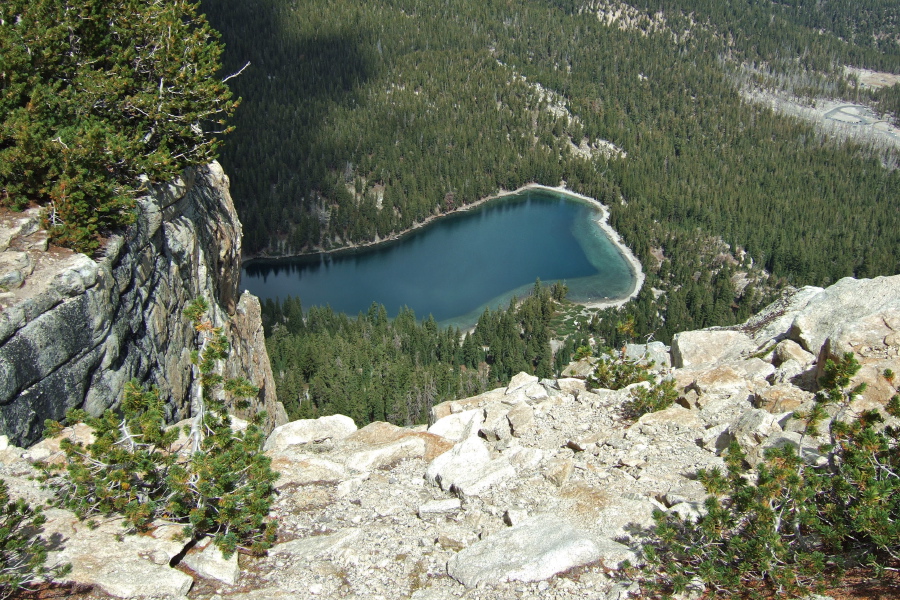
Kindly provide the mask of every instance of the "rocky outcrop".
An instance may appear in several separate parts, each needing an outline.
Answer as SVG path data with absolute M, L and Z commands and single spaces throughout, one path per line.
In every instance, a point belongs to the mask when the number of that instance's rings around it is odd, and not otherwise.
M 106 241 L 104 255 L 94 260 L 84 255 L 48 246 L 37 211 L 0 215 L 0 430 L 20 445 L 39 440 L 45 418 L 60 419 L 69 407 L 82 407 L 95 415 L 118 402 L 124 383 L 133 378 L 157 386 L 167 402 L 168 417 L 174 421 L 189 416 L 193 389 L 189 353 L 194 348 L 194 333 L 182 310 L 194 298 L 204 297 L 210 302 L 212 323 L 225 327 L 233 349 L 225 369 L 227 375 L 248 376 L 261 389 L 249 412 L 266 409 L 270 428 L 287 419 L 275 396 L 275 389 L 262 334 L 258 299 L 246 293 L 239 295 L 241 227 L 228 191 L 228 180 L 217 162 L 209 166 L 188 171 L 176 182 L 160 187 L 138 201 L 135 225 Z
M 840 295 L 816 288 L 797 290 L 742 326 L 681 334 L 672 345 L 683 367 L 671 368 L 654 359 L 661 376 L 674 378 L 680 394 L 678 404 L 629 422 L 621 415 L 633 389 L 592 389 L 583 378 L 544 379 L 518 374 L 508 387 L 433 406 L 430 427 L 404 428 L 376 422 L 359 429 L 345 416 L 293 422 L 272 432 L 265 448 L 280 476 L 274 514 L 280 542 L 264 557 L 239 556 L 228 563 L 210 547 L 189 549 L 183 561 L 225 600 L 307 597 L 448 600 L 466 595 L 488 600 L 605 598 L 620 600 L 641 595 L 621 568 L 624 561 L 641 564 L 641 543 L 658 510 L 697 520 L 704 512 L 705 491 L 695 475 L 698 469 L 724 468 L 723 451 L 734 440 L 747 452 L 750 465 L 758 464 L 766 447 L 798 446 L 807 462 L 822 464 L 818 440 L 803 438 L 790 412 L 813 401 L 816 372 L 836 348 L 849 348 L 879 382 L 859 407 L 878 409 L 895 383 L 884 376 L 884 368 L 900 373 L 900 344 L 893 332 L 900 277 L 861 282 L 839 281 Z M 71 561 L 78 578 L 114 595 L 176 597 L 184 593 L 184 573 L 165 566 L 177 550 L 163 526 L 141 540 L 117 541 L 109 524 L 91 532 L 73 521 L 70 512 L 53 510 L 46 531 L 60 534 L 52 559 Z M 29 459 L 47 458 L 54 448 L 50 440 L 28 451 L 4 446 L 0 437 L 0 471 L 14 494 L 38 504 L 47 497 L 30 479 Z M 847 306 L 858 292 L 874 297 L 835 320 L 836 306 Z M 154 593 L 124 583 L 147 579 L 144 572 L 161 582 Z M 101 562 L 85 548 L 106 544 Z M 632 360 L 646 361 L 647 347 L 631 355 Z

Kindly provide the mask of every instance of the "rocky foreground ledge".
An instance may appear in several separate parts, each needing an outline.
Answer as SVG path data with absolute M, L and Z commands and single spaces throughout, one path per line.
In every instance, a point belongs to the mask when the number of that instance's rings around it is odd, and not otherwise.
M 854 408 L 880 408 L 896 392 L 883 370 L 900 371 L 900 277 L 865 280 L 844 279 L 828 289 L 806 288 L 792 293 L 739 327 L 679 333 L 668 352 L 661 344 L 628 347 L 631 356 L 656 355 L 659 370 L 677 381 L 679 404 L 629 423 L 620 416 L 631 390 L 589 389 L 582 376 L 591 370 L 589 359 L 569 366 L 564 378 L 544 381 L 521 373 L 505 388 L 434 406 L 431 427 L 403 428 L 376 422 L 360 429 L 347 417 L 338 415 L 290 423 L 274 429 L 265 446 L 280 476 L 274 514 L 279 523 L 279 543 L 263 558 L 236 556 L 225 562 L 212 546 L 193 548 L 175 569 L 167 565 L 184 550 L 165 526 L 148 536 L 118 537 L 119 523 L 112 521 L 91 532 L 67 511 L 52 509 L 44 532 L 59 541 L 51 559 L 73 563 L 71 577 L 119 598 L 137 596 L 247 599 L 312 598 L 413 598 L 417 600 L 545 598 L 620 599 L 639 594 L 636 586 L 617 576 L 622 561 L 640 562 L 640 542 L 655 509 L 697 516 L 706 494 L 692 475 L 700 468 L 723 467 L 720 454 L 732 439 L 738 441 L 755 463 L 766 447 L 799 443 L 799 424 L 789 415 L 811 403 L 825 359 L 851 350 L 863 366 L 855 380 L 869 382 L 869 390 Z M 0 452 L 0 475 L 9 480 L 12 493 L 40 503 L 47 494 L 30 481 L 31 461 L 52 456 L 55 442 L 45 441 L 27 450 L 10 447 Z M 818 458 L 804 445 L 809 461 Z

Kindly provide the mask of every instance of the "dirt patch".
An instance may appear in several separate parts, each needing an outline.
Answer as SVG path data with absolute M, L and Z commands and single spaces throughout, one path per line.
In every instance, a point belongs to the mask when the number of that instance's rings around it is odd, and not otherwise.
M 827 136 L 841 141 L 852 140 L 879 148 L 891 148 L 900 149 L 900 129 L 892 125 L 887 115 L 878 115 L 869 107 L 824 99 L 817 99 L 812 104 L 801 102 L 800 99 L 783 92 L 744 88 L 741 92 L 742 97 L 748 101 L 769 107 L 776 112 L 805 120 L 813 124 Z
M 846 75 L 855 75 L 862 87 L 879 88 L 892 86 L 900 83 L 900 75 L 896 74 L 874 71 L 852 67 L 845 67 L 844 71 Z
M 565 486 L 559 496 L 571 502 L 573 512 L 583 516 L 592 515 L 596 512 L 606 507 L 609 501 L 608 495 L 603 491 L 580 482 Z

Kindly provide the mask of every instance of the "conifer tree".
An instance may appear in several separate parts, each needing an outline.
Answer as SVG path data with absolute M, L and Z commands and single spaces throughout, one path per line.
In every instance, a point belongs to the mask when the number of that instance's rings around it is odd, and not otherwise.
M 171 180 L 187 166 L 206 163 L 215 158 L 219 142 L 215 136 L 228 130 L 223 122 L 236 106 L 225 83 L 217 78 L 222 48 L 215 33 L 190 0 L 5 0 L 0 9 L 0 204 L 20 209 L 34 201 L 48 206 L 48 224 L 57 241 L 83 251 L 96 250 L 101 231 L 129 222 L 135 195 L 150 183 Z
M 178 442 L 179 430 L 165 426 L 163 404 L 156 389 L 144 390 L 135 380 L 127 385 L 119 412 L 108 410 L 100 417 L 91 417 L 81 410 L 68 411 L 66 419 L 69 425 L 82 421 L 94 429 L 95 440 L 87 445 L 64 437 L 59 444 L 66 456 L 65 465 L 44 465 L 45 479 L 57 493 L 57 503 L 73 510 L 82 518 L 122 513 L 125 526 L 138 531 L 148 530 L 158 517 L 184 525 L 183 536 L 195 539 L 211 535 L 227 557 L 241 547 L 256 553 L 272 545 L 275 527 L 268 515 L 275 494 L 272 484 L 278 475 L 270 469 L 270 460 L 261 453 L 264 435 L 260 427 L 265 415 L 260 412 L 244 431 L 236 431 L 226 410 L 225 394 L 244 399 L 258 391 L 245 378 L 229 379 L 222 377 L 220 364 L 230 350 L 221 328 L 212 326 L 205 316 L 209 305 L 202 299 L 193 302 L 186 311 L 200 337 L 200 349 L 191 354 L 201 392 L 194 409 L 195 415 L 191 426 L 185 428 L 186 442 Z M 59 422 L 47 421 L 46 436 L 57 436 L 65 430 Z M 236 408 L 246 408 L 246 401 L 237 401 Z

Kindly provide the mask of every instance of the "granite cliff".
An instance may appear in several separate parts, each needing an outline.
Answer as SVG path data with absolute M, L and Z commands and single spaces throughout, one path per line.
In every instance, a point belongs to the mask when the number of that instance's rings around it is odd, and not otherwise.
M 239 294 L 241 227 L 228 190 L 228 179 L 217 162 L 204 167 L 190 170 L 172 184 L 155 187 L 150 194 L 138 200 L 136 222 L 123 233 L 108 238 L 103 255 L 96 259 L 49 246 L 36 208 L 22 213 L 0 213 L 0 431 L 16 444 L 28 446 L 40 439 L 45 418 L 60 419 L 68 408 L 80 407 L 95 415 L 118 402 L 124 383 L 133 378 L 157 386 L 167 402 L 168 419 L 178 421 L 190 415 L 193 390 L 189 352 L 193 349 L 194 331 L 182 312 L 187 303 L 200 296 L 209 300 L 213 325 L 224 326 L 233 349 L 225 368 L 227 376 L 248 376 L 261 390 L 249 411 L 267 410 L 269 429 L 287 420 L 282 405 L 278 403 L 263 337 L 258 299 L 248 293 Z

